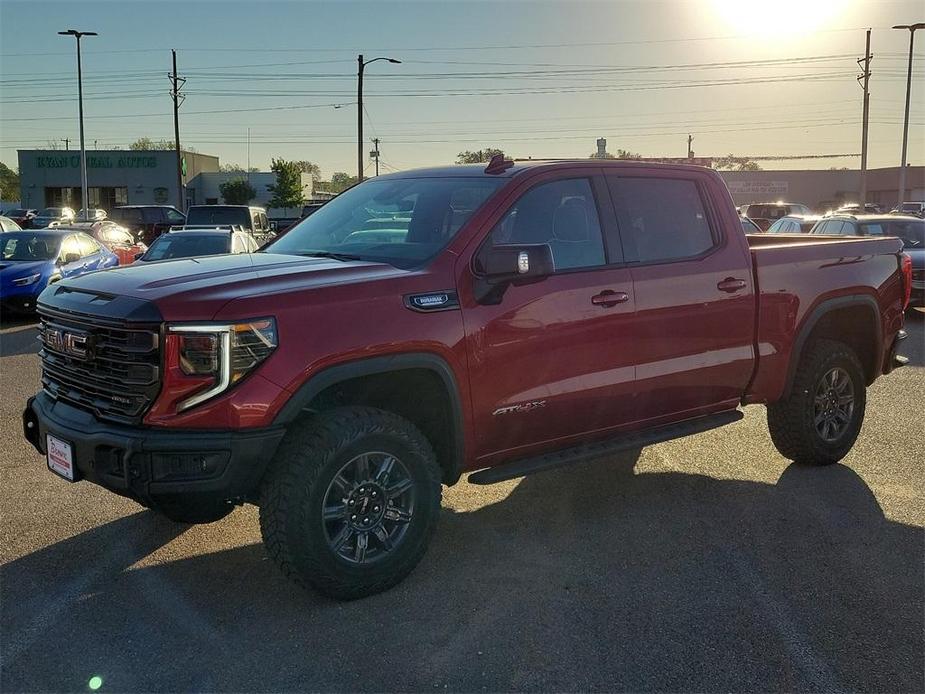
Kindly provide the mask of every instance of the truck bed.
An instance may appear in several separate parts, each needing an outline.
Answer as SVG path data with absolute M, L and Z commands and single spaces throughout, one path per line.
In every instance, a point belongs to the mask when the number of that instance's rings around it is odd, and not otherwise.
M 894 237 L 844 237 L 801 234 L 747 235 L 751 255 L 756 291 L 756 351 L 758 362 L 754 378 L 746 398 L 748 402 L 774 401 L 784 389 L 792 350 L 796 346 L 794 338 L 809 313 L 818 303 L 832 297 L 868 295 L 880 306 L 883 325 L 877 327 L 879 333 L 899 330 L 902 326 L 901 298 L 903 289 L 897 271 L 902 242 Z M 813 302 L 802 301 L 801 297 L 813 297 Z

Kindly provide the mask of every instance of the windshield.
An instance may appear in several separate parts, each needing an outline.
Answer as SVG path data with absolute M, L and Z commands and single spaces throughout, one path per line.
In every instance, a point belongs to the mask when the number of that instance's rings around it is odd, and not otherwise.
M 41 216 L 52 217 L 56 217 L 61 216 L 63 208 L 47 208 L 41 212 Z
M 906 248 L 920 248 L 925 247 L 925 221 L 909 220 L 899 220 L 895 221 L 883 221 L 860 224 L 863 235 L 882 235 L 899 237 Z
M 5 213 L 7 216 L 14 217 L 21 217 L 27 215 L 28 211 L 24 209 L 12 209 Z
M 429 259 L 447 244 L 470 217 L 503 183 L 504 178 L 428 178 L 385 180 L 371 180 L 348 190 L 330 201 L 263 250 L 268 252 L 301 255 L 316 253 L 338 253 L 406 268 L 413 267 Z
M 238 225 L 250 227 L 250 212 L 245 208 L 201 207 L 194 207 L 189 210 L 186 224 L 191 226 L 202 225 Z
M 4 261 L 36 261 L 51 260 L 57 256 L 60 242 L 60 238 L 48 235 L 23 232 L 11 232 L 0 235 L 0 257 Z
M 171 232 L 160 236 L 152 244 L 142 258 L 146 261 L 150 261 L 211 255 L 228 253 L 230 249 L 230 234 L 217 233 L 201 234 L 186 232 Z

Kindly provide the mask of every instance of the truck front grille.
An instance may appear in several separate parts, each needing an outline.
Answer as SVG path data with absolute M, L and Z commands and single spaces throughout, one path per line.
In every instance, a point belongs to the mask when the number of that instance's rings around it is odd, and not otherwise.
M 159 392 L 161 383 L 160 339 L 159 325 L 122 324 L 88 315 L 52 312 L 42 308 L 40 312 L 39 338 L 43 346 L 41 352 L 43 389 L 53 398 L 92 412 L 100 418 L 122 423 L 139 423 Z

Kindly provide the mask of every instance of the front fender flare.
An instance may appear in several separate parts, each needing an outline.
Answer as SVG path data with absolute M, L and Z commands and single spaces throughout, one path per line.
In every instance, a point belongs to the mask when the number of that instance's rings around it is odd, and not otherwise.
M 452 460 L 448 461 L 445 482 L 452 485 L 459 479 L 465 458 L 465 451 L 463 410 L 458 383 L 454 371 L 442 357 L 431 353 L 422 352 L 418 353 L 404 353 L 353 360 L 327 367 L 314 374 L 300 386 L 274 419 L 274 425 L 288 426 L 305 410 L 318 394 L 332 386 L 355 378 L 410 369 L 428 370 L 438 376 L 446 389 L 450 405 L 450 416 L 452 443 Z

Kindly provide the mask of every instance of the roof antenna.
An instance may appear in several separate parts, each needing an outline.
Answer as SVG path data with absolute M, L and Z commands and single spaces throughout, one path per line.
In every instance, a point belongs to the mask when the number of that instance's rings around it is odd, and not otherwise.
M 514 162 L 512 160 L 506 159 L 502 153 L 498 153 L 493 156 L 484 170 L 485 174 L 493 175 L 500 174 L 514 166 Z

